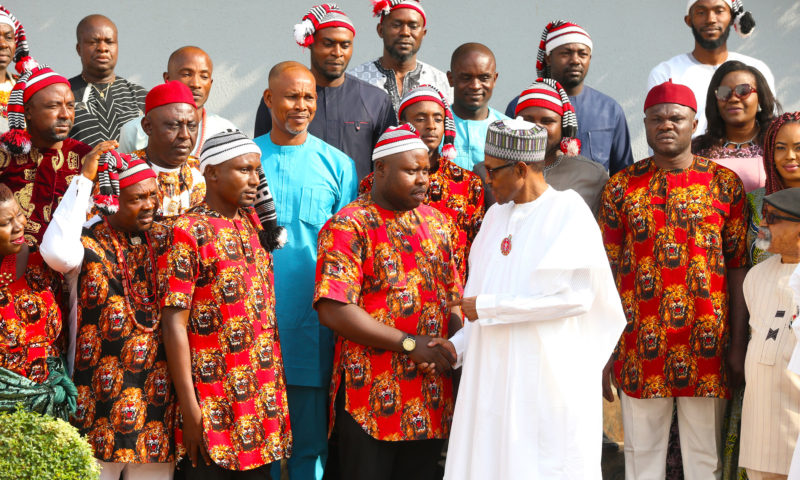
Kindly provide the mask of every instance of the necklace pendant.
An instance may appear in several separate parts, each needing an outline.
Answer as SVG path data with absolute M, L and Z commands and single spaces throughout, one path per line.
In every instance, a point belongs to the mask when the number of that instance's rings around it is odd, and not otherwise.
M 503 255 L 506 256 L 510 253 L 512 247 L 512 243 L 511 241 L 512 235 L 510 234 L 502 240 L 500 248 Z
M 137 236 L 131 238 L 131 244 L 134 245 L 140 245 L 141 243 L 141 238 Z

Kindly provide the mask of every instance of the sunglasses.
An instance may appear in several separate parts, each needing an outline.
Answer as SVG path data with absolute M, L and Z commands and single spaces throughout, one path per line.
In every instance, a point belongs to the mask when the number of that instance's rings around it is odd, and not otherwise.
M 716 98 L 720 101 L 727 101 L 734 95 L 741 100 L 745 99 L 752 93 L 757 91 L 755 87 L 748 84 L 739 84 L 732 88 L 727 86 L 720 86 L 716 89 L 715 94 Z
M 764 208 L 762 211 L 762 218 L 767 225 L 772 225 L 776 224 L 780 220 L 782 220 L 791 222 L 800 223 L 800 218 L 783 216 L 774 214 L 772 211 L 768 211 Z
M 493 168 L 485 167 L 487 173 L 487 177 L 492 178 L 494 173 L 505 168 L 512 167 L 516 164 L 514 163 L 509 163 Z

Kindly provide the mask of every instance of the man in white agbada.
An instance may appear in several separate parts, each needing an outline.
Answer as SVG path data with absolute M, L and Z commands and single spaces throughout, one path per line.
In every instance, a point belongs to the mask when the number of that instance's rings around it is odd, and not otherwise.
M 797 322 L 798 308 L 788 284 L 790 277 L 800 261 L 800 188 L 785 188 L 765 197 L 756 247 L 775 254 L 753 267 L 744 278 L 743 291 L 749 314 L 750 335 L 745 362 L 745 387 L 741 420 L 739 466 L 746 469 L 750 480 L 786 479 L 800 430 L 800 377 L 786 370 L 797 341 L 792 331 L 793 323 Z
M 596 221 L 583 199 L 573 190 L 557 191 L 547 185 L 542 174 L 548 133 L 542 127 L 519 119 L 494 121 L 488 128 L 485 152 L 487 182 L 499 203 L 489 208 L 469 258 L 469 276 L 460 305 L 469 321 L 445 346 L 453 348 L 463 369 L 448 450 L 445 479 L 600 479 L 602 415 L 601 372 L 626 323 Z

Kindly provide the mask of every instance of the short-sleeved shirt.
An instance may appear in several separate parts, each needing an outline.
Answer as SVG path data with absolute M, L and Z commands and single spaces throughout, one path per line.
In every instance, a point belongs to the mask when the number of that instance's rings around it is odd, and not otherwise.
M 652 157 L 638 162 L 612 177 L 604 189 L 599 220 L 607 252 L 628 322 L 614 353 L 614 374 L 625 393 L 633 398 L 688 397 L 706 397 L 727 398 L 729 393 L 725 383 L 723 358 L 729 334 L 728 315 L 727 270 L 746 266 L 746 237 L 745 196 L 741 180 L 730 170 L 702 157 L 695 156 L 691 165 L 685 169 L 665 170 L 657 167 Z
M 49 376 L 47 357 L 57 357 L 60 353 L 55 343 L 61 331 L 61 314 L 57 301 L 61 284 L 60 277 L 46 265 L 38 252 L 30 251 L 25 273 L 18 279 L 0 287 L 0 319 L 4 323 L 0 329 L 0 367 L 14 372 L 38 383 L 44 382 Z
M 452 228 L 444 214 L 424 204 L 410 211 L 400 212 L 385 210 L 374 203 L 368 195 L 363 195 L 331 218 L 320 233 L 314 303 L 324 298 L 359 306 L 377 321 L 413 335 L 448 336 L 449 301 L 460 297 L 462 290 L 453 258 Z M 449 432 L 453 409 L 452 380 L 444 374 L 422 374 L 406 354 L 364 346 L 340 336 L 337 341 L 331 390 L 331 428 L 334 421 L 334 401 L 343 377 L 345 409 L 364 430 L 375 439 L 393 441 L 446 438 Z
M 75 101 L 75 112 L 74 125 L 70 132 L 70 137 L 93 146 L 103 141 L 119 139 L 121 126 L 130 120 L 144 114 L 147 91 L 141 86 L 118 76 L 109 84 L 89 84 L 79 74 L 69 80 Z
M 249 470 L 289 456 L 292 443 L 281 353 L 274 313 L 272 258 L 260 245 L 257 233 L 259 223 L 252 208 L 239 210 L 239 218 L 228 219 L 203 202 L 178 218 L 173 225 L 173 245 L 159 260 L 159 280 L 165 284 L 162 306 L 191 310 L 187 328 L 194 386 L 202 413 L 205 447 L 216 464 L 230 470 Z M 183 441 L 180 429 L 176 434 L 176 445 Z
M 29 243 L 36 243 L 40 242 L 56 208 L 74 176 L 80 173 L 82 159 L 92 148 L 87 144 L 68 138 L 63 141 L 61 149 L 39 149 L 33 146 L 28 154 L 14 155 L 0 148 L 0 183 L 4 183 L 11 189 L 28 218 L 28 222 L 25 228 L 25 236 Z
M 480 228 L 485 211 L 483 183 L 478 175 L 461 167 L 454 162 L 440 157 L 440 165 L 436 172 L 431 173 L 429 179 L 429 186 L 424 203 L 435 208 L 449 217 L 456 229 L 457 241 L 454 247 L 454 256 L 462 283 L 466 283 L 467 265 L 471 245 Z M 371 192 L 373 178 L 372 173 L 359 183 L 359 194 Z
M 98 460 L 121 463 L 161 463 L 174 461 L 174 394 L 167 368 L 165 351 L 161 335 L 156 259 L 170 244 L 170 229 L 155 223 L 147 233 L 129 234 L 113 230 L 107 222 L 97 222 L 84 229 L 81 239 L 84 249 L 77 294 L 78 331 L 76 338 L 76 355 L 73 379 L 78 391 L 77 408 L 70 420 L 88 440 Z M 124 263 L 119 260 L 118 253 L 123 255 Z

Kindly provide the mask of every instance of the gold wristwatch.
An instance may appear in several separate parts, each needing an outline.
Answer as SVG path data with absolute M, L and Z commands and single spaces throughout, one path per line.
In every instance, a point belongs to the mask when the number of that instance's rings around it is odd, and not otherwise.
M 413 351 L 415 349 L 416 345 L 415 337 L 409 334 L 403 339 L 402 344 L 402 348 L 405 353 L 409 353 Z

